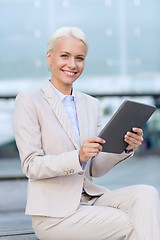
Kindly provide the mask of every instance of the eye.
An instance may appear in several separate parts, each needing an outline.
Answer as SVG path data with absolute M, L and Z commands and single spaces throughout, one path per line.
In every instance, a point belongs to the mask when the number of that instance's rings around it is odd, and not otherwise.
M 61 57 L 63 58 L 67 58 L 69 56 L 66 54 L 62 54 Z
M 76 59 L 80 61 L 84 61 L 84 57 L 79 56 L 78 55 Z

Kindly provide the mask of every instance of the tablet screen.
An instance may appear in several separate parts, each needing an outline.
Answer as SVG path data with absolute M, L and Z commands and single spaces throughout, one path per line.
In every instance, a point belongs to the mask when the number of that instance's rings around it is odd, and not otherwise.
M 102 130 L 99 135 L 99 137 L 104 138 L 106 142 L 103 146 L 103 152 L 122 153 L 126 148 L 128 144 L 124 141 L 124 137 L 127 131 L 131 131 L 133 127 L 142 128 L 144 125 L 148 120 L 155 110 L 156 108 L 155 106 L 132 101 L 128 100 L 125 100 L 113 116 Z

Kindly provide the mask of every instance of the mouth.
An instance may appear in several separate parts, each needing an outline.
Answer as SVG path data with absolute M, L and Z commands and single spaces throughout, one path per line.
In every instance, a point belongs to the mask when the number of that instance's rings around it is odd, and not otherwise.
M 76 75 L 78 73 L 76 72 L 64 70 L 62 70 L 65 74 L 66 75 L 72 77 Z

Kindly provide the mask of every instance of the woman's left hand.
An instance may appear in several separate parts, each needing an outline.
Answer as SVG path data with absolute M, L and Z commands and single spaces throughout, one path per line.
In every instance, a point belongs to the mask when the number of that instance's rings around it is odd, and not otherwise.
M 127 150 L 135 149 L 139 147 L 141 144 L 142 146 L 143 138 L 143 133 L 142 129 L 138 128 L 133 128 L 133 130 L 132 128 L 133 132 L 127 132 L 125 136 L 124 137 L 124 141 L 128 143 L 128 145 L 126 149 Z

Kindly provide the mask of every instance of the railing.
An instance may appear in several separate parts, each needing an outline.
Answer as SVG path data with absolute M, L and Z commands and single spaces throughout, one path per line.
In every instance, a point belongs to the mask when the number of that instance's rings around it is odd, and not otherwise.
M 160 93 L 155 93 L 151 92 L 143 93 L 144 92 L 139 93 L 133 92 L 134 93 L 130 92 L 126 93 L 127 92 L 118 92 L 116 93 L 88 93 L 90 95 L 96 97 L 124 97 L 128 96 L 133 97 L 154 97 L 152 98 L 156 100 L 154 101 L 160 101 Z M 13 94 L 11 95 L 0 95 L 0 99 L 13 99 L 17 96 Z M 87 93 L 87 91 L 85 92 Z
M 0 95 L 0 99 L 14 99 L 16 96 L 17 95 Z

